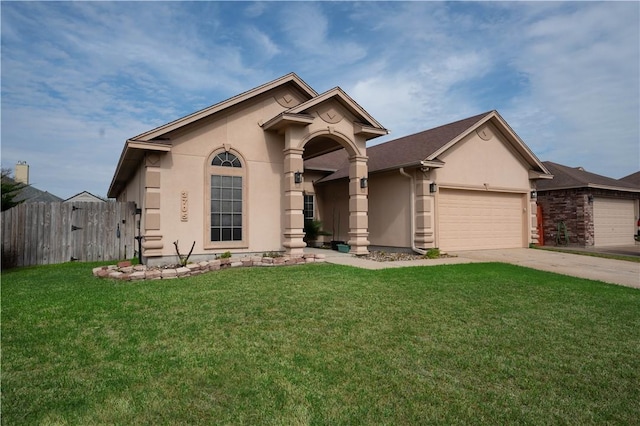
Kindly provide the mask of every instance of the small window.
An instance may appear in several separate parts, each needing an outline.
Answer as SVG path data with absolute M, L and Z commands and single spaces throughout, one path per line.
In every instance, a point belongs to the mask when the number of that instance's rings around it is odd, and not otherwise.
M 229 152 L 221 152 L 214 157 L 211 164 L 214 166 L 228 167 L 241 168 L 242 164 L 238 158 L 238 157 L 233 154 Z
M 314 213 L 314 195 L 312 194 L 305 194 L 304 197 L 304 204 L 303 209 L 304 219 L 307 220 L 313 220 L 315 216 Z

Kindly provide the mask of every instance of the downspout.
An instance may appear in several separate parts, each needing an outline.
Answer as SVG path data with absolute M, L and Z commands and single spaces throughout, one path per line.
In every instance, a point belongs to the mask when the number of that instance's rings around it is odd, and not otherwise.
M 422 255 L 426 255 L 426 251 L 418 248 L 415 244 L 415 184 L 414 179 L 412 176 L 405 172 L 403 166 L 399 170 L 401 175 L 410 179 L 410 229 L 411 247 L 414 252 Z

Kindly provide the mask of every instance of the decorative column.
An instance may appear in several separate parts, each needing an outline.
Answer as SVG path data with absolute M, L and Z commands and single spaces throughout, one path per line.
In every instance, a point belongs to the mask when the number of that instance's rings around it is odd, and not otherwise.
M 531 230 L 530 237 L 530 244 L 538 244 L 540 241 L 540 237 L 538 229 L 537 206 L 537 199 L 532 197 L 529 200 L 529 209 L 530 213 L 529 217 L 530 221 L 529 226 Z
M 303 173 L 303 161 L 302 156 L 304 149 L 288 147 L 284 149 L 284 197 L 285 201 L 284 212 L 284 239 L 283 246 L 286 248 L 287 254 L 294 257 L 303 255 L 303 250 L 306 245 L 303 240 L 304 234 L 303 195 L 303 182 L 296 183 L 296 173 Z
M 142 248 L 142 253 L 145 258 L 152 257 L 162 256 L 162 251 L 163 245 L 161 229 L 160 198 L 161 176 L 160 162 L 161 158 L 159 154 L 153 153 L 147 155 L 145 161 L 145 189 L 143 205 L 143 222 L 144 226 Z
M 424 177 L 417 179 L 416 186 L 416 203 L 415 207 L 416 211 L 416 226 L 414 238 L 414 243 L 417 248 L 434 248 L 434 225 L 435 221 L 434 217 L 435 193 L 430 193 L 430 185 L 432 181 L 428 180 Z
M 368 157 L 355 155 L 357 156 L 350 157 L 349 178 L 349 237 L 348 244 L 351 246 L 350 253 L 357 255 L 365 255 L 369 253 L 368 248 L 370 243 L 368 240 L 368 184 L 363 185 L 362 178 L 368 179 L 368 169 L 367 165 Z

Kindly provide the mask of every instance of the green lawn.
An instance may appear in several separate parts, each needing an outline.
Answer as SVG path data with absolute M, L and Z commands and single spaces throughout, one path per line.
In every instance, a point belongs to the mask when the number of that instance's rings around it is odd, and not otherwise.
M 310 424 L 638 424 L 640 417 L 640 291 L 503 264 L 477 264 L 368 271 L 328 264 L 225 270 L 187 279 L 126 283 L 92 278 L 90 264 L 69 264 L 10 271 L 2 274 L 2 424 L 269 424 L 273 425 Z

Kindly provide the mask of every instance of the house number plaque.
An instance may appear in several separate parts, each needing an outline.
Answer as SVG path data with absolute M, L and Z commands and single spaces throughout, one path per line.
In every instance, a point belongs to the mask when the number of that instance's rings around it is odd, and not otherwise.
M 188 220 L 188 192 L 186 191 L 182 191 L 181 194 L 181 204 L 180 211 L 181 221 L 183 222 L 187 222 Z

